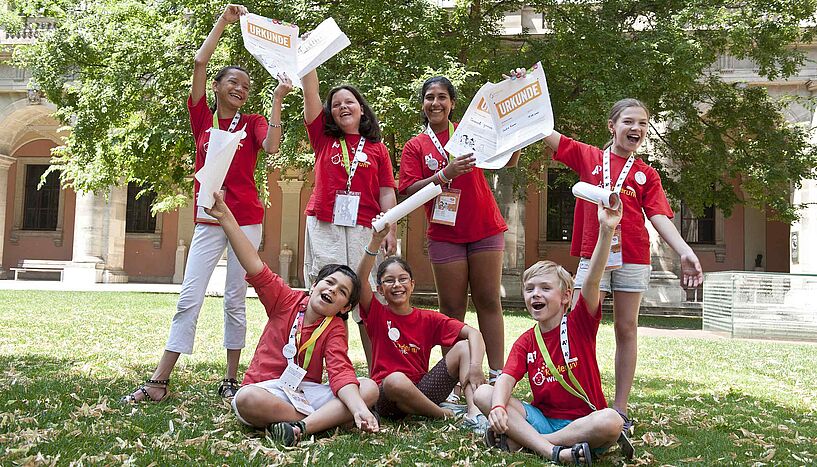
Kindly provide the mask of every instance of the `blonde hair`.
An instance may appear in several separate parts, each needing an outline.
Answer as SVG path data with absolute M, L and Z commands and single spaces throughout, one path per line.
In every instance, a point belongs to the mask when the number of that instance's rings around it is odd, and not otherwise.
M 534 264 L 524 271 L 522 275 L 522 283 L 524 284 L 533 277 L 546 275 L 552 272 L 555 273 L 559 280 L 561 290 L 572 290 L 574 285 L 574 280 L 571 274 L 562 266 L 552 261 L 544 260 Z
M 634 98 L 626 98 L 618 101 L 613 105 L 609 114 L 608 120 L 613 122 L 615 124 L 620 117 L 622 112 L 627 109 L 633 107 L 637 107 L 642 109 L 646 112 L 648 120 L 650 117 L 650 112 L 647 106 L 639 100 Z M 612 137 L 602 149 L 606 149 L 612 145 L 614 141 Z

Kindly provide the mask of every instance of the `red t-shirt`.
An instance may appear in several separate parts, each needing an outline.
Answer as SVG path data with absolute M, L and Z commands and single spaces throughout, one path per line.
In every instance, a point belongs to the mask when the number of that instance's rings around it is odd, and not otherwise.
M 535 329 L 531 328 L 520 336 L 514 344 L 509 354 L 503 373 L 512 376 L 518 381 L 527 373 L 533 397 L 532 405 L 540 409 L 545 416 L 559 419 L 574 420 L 592 413 L 590 407 L 581 399 L 567 392 L 556 379 L 551 376 L 546 364 L 540 354 L 535 335 Z M 601 318 L 600 302 L 597 306 L 595 316 L 591 316 L 581 295 L 575 307 L 568 315 L 568 333 L 572 372 L 598 410 L 608 406 L 601 387 L 600 374 L 596 358 L 596 337 Z M 543 339 L 555 366 L 567 383 L 571 384 L 566 370 L 559 337 L 560 330 L 558 325 L 543 334 Z
M 644 213 L 648 218 L 661 213 L 672 219 L 673 212 L 665 195 L 658 172 L 638 157 L 634 163 L 622 186 L 620 196 L 623 203 L 622 230 L 622 258 L 624 263 L 650 264 L 650 250 L 649 235 L 645 225 Z M 580 180 L 600 187 L 604 187 L 603 172 L 603 150 L 562 135 L 554 159 L 563 163 L 579 174 Z M 590 258 L 595 248 L 599 232 L 597 206 L 577 198 L 574 210 L 574 221 L 570 255 Z M 614 187 L 627 159 L 611 153 L 610 174 L 612 187 Z M 639 178 L 645 183 L 638 183 Z
M 236 130 L 246 127 L 247 137 L 241 141 L 227 173 L 223 186 L 225 190 L 225 202 L 232 212 L 239 225 L 248 225 L 259 224 L 263 221 L 264 209 L 258 197 L 254 176 L 258 153 L 267 134 L 268 126 L 266 119 L 259 114 L 241 114 Z M 203 96 L 196 104 L 192 102 L 190 95 L 187 101 L 192 131 L 196 144 L 195 172 L 201 169 L 205 163 L 209 134 L 208 130 L 213 127 L 213 115 Z M 228 119 L 219 119 L 219 128 L 227 131 L 233 118 Z M 194 179 L 194 190 L 197 198 L 200 187 L 199 181 Z
M 260 338 L 253 358 L 244 376 L 243 385 L 279 378 L 287 366 L 287 361 L 282 352 L 283 347 L 288 343 L 290 330 L 300 311 L 306 308 L 309 298 L 305 292 L 295 291 L 285 284 L 283 280 L 265 265 L 264 269 L 253 277 L 247 277 L 247 281 L 253 286 L 269 318 Z M 329 384 L 334 394 L 343 387 L 349 384 L 359 385 L 353 366 L 348 356 L 348 349 L 346 329 L 341 318 L 335 317 L 316 342 L 304 381 L 321 383 L 325 360 Z M 317 320 L 301 330 L 301 342 L 306 342 L 323 320 Z M 303 359 L 304 351 L 297 357 L 300 363 Z
M 348 175 L 343 162 L 342 150 L 338 139 L 324 134 L 325 115 L 322 111 L 314 121 L 306 125 L 309 139 L 315 154 L 315 180 L 314 187 L 305 212 L 306 216 L 316 216 L 319 221 L 332 222 L 335 197 L 337 190 L 346 190 Z M 373 142 L 366 140 L 362 152 L 367 155 L 367 161 L 359 162 L 351 184 L 351 191 L 359 192 L 361 197 L 356 224 L 370 228 L 372 219 L 383 210 L 380 205 L 380 188 L 394 188 L 395 184 L 391 161 L 386 146 L 381 142 Z M 360 140 L 360 135 L 344 135 L 350 159 L 353 159 Z
M 424 205 L 428 222 L 427 236 L 432 240 L 456 243 L 471 243 L 508 230 L 491 190 L 481 169 L 475 167 L 472 172 L 456 177 L 451 184 L 451 188 L 462 190 L 455 226 L 430 222 L 435 201 L 431 200 Z M 407 189 L 416 182 L 429 177 L 448 164 L 448 158 L 441 155 L 427 134 L 422 133 L 408 141 L 404 146 L 400 163 L 399 192 L 404 195 Z M 449 139 L 448 130 L 435 134 L 443 148 Z M 427 161 L 432 157 L 437 163 L 437 170 L 430 169 Z
M 372 345 L 372 360 L 371 377 L 378 385 L 387 376 L 393 372 L 400 371 L 416 384 L 428 372 L 431 349 L 436 345 L 451 346 L 459 340 L 459 335 L 464 323 L 432 310 L 413 308 L 409 315 L 398 315 L 374 297 L 368 310 L 360 306 L 360 312 Z M 396 333 L 390 329 L 397 329 Z M 397 337 L 396 341 L 390 338 Z

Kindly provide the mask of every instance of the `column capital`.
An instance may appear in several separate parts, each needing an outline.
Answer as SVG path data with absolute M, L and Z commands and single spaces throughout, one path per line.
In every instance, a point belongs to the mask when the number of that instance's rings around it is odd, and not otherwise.
M 304 180 L 292 179 L 287 179 L 276 181 L 284 194 L 300 194 L 302 188 L 304 184 Z
M 7 170 L 15 161 L 16 163 L 16 158 L 7 155 L 1 154 L 0 155 L 0 170 Z

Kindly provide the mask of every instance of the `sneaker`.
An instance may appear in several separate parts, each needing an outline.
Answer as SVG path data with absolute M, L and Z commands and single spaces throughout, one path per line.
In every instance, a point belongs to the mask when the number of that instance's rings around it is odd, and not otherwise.
M 467 417 L 469 416 L 464 416 L 462 420 L 462 425 L 466 428 L 472 430 L 476 434 L 481 436 L 484 435 L 490 426 L 490 425 L 486 417 L 482 414 L 479 414 L 472 418 Z

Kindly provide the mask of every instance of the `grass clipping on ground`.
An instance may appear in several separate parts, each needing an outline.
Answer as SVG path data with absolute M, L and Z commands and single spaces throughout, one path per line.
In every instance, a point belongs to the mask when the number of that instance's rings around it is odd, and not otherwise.
M 199 318 L 194 355 L 182 358 L 171 380 L 171 398 L 160 404 L 120 405 L 117 400 L 149 376 L 161 353 L 175 306 L 176 295 L 151 294 L 38 292 L 0 291 L 0 386 L 0 465 L 237 465 L 244 464 L 351 465 L 528 465 L 542 461 L 531 454 L 510 454 L 485 450 L 481 439 L 454 422 L 411 419 L 400 424 L 384 421 L 381 434 L 366 434 L 344 429 L 327 432 L 286 450 L 270 442 L 261 432 L 245 429 L 215 392 L 224 372 L 221 299 L 208 298 Z M 811 465 L 817 458 L 817 400 L 817 348 L 813 345 L 718 339 L 640 337 L 639 359 L 630 412 L 635 421 L 637 455 L 630 465 Z M 605 393 L 612 398 L 614 343 L 611 323 L 604 321 L 598 336 L 598 356 Z M 246 368 L 267 318 L 258 300 L 247 300 L 248 335 L 241 368 Z M 526 314 L 506 312 L 506 348 L 533 323 Z M 356 327 L 350 325 L 350 354 L 362 376 L 364 360 Z M 599 460 L 601 465 L 624 464 L 616 447 Z M 531 400 L 526 379 L 516 387 L 515 397 Z M 650 325 L 673 327 L 673 323 L 650 320 Z M 466 320 L 473 325 L 476 317 L 469 312 Z M 435 351 L 432 366 L 440 355 Z

